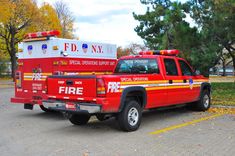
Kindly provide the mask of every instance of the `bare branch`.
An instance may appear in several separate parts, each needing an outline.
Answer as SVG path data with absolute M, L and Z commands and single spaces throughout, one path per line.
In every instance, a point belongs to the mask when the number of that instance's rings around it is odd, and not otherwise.
M 22 25 L 18 28 L 17 29 L 18 31 L 24 28 L 29 25 L 29 24 L 31 20 L 30 19 L 28 20 Z

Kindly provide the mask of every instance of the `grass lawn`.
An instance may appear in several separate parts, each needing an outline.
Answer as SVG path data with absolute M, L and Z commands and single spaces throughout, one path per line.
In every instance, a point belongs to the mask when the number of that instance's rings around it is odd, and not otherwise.
M 213 82 L 215 83 L 211 83 L 212 87 L 212 104 L 221 105 L 234 105 L 235 107 L 235 83 L 233 82 L 217 82 L 219 83 Z

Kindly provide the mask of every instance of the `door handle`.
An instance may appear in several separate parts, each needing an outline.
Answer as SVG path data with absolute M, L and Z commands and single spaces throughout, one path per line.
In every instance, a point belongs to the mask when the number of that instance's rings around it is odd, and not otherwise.
M 185 79 L 184 78 L 183 83 L 186 83 L 188 81 Z
M 169 84 L 172 84 L 173 82 L 173 80 L 169 80 Z
M 73 85 L 73 81 L 71 80 L 67 80 L 66 83 L 66 85 Z

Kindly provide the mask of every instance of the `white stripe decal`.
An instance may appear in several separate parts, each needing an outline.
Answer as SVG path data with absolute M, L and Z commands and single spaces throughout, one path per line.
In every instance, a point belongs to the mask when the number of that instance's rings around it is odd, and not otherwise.
M 24 78 L 32 78 L 32 76 L 24 76 Z
M 123 89 L 129 87 L 133 87 L 137 86 L 144 87 L 160 87 L 175 86 L 189 86 L 189 83 L 171 83 L 173 84 L 166 83 L 168 84 L 165 83 L 163 84 L 153 84 L 139 85 L 138 84 L 134 85 L 121 85 L 120 88 Z M 197 85 L 202 84 L 202 82 L 194 82 L 193 85 Z
M 150 85 L 121 85 L 120 89 L 121 88 L 131 87 L 135 86 L 148 87 Z
M 50 98 L 56 98 L 56 96 L 47 96 Z
M 77 100 L 84 100 L 84 98 L 77 98 Z

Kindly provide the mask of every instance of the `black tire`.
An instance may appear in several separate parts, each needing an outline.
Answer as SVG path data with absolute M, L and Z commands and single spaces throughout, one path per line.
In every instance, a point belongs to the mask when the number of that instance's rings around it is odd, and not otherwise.
M 88 114 L 72 114 L 69 118 L 69 120 L 72 124 L 77 125 L 83 125 L 87 124 L 90 118 L 90 115 Z
M 207 90 L 203 90 L 202 92 L 199 100 L 195 102 L 189 104 L 188 107 L 189 108 L 193 110 L 200 111 L 205 111 L 209 109 L 211 104 L 211 100 L 209 91 Z
M 139 103 L 135 100 L 134 100 L 130 99 L 132 100 L 128 100 L 125 102 L 125 106 L 123 110 L 119 113 L 117 117 L 118 123 L 121 129 L 121 130 L 126 131 L 128 132 L 137 130 L 139 127 L 141 122 L 142 114 L 142 109 Z
M 42 111 L 43 110 L 45 112 L 52 113 L 57 111 L 52 110 L 47 108 L 42 105 L 39 105 Z

